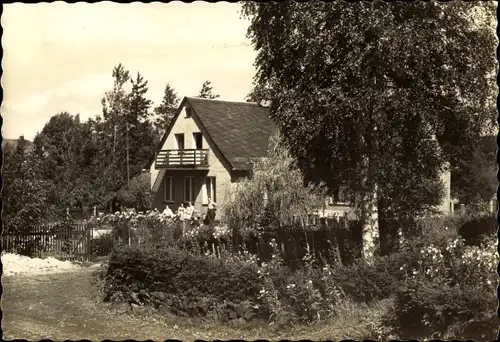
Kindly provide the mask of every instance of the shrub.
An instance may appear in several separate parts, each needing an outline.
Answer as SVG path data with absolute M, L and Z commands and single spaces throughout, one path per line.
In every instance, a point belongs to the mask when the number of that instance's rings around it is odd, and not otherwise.
M 386 324 L 393 327 L 396 333 L 404 339 L 415 339 L 432 336 L 433 338 L 456 339 L 481 339 L 493 337 L 498 326 L 498 318 L 496 311 L 497 301 L 491 290 L 485 292 L 481 289 L 470 284 L 466 285 L 457 284 L 453 286 L 422 278 L 412 281 L 403 289 L 397 292 L 394 310 L 386 317 Z
M 92 256 L 94 257 L 105 256 L 109 255 L 112 251 L 114 247 L 115 243 L 115 240 L 112 234 L 104 234 L 100 236 L 92 241 Z
M 420 220 L 413 237 L 416 238 L 425 245 L 431 244 L 438 245 L 446 245 L 448 241 L 460 237 L 464 239 L 467 245 L 478 245 L 486 238 L 495 236 L 497 229 L 497 220 L 492 214 L 486 214 L 474 213 L 464 215 L 454 214 L 456 215 L 441 217 L 436 217 Z
M 141 211 L 148 210 L 151 206 L 153 197 L 151 192 L 150 185 L 150 177 L 148 173 L 143 173 L 133 178 L 117 192 L 116 196 L 118 201 L 126 207 L 132 208 L 136 208 Z
M 331 276 L 341 289 L 345 295 L 355 302 L 364 302 L 368 303 L 374 301 L 388 298 L 396 292 L 403 284 L 408 275 L 408 270 L 403 267 L 405 265 L 417 265 L 417 260 L 418 256 L 415 251 L 408 251 L 410 250 L 376 258 L 371 265 L 367 264 L 363 259 L 359 259 L 353 264 L 349 266 L 335 266 L 331 267 Z
M 97 225 L 106 224 L 111 226 L 114 238 L 123 242 L 128 242 L 129 237 L 132 243 L 157 245 L 160 244 L 172 244 L 182 236 L 182 223 L 167 217 L 155 210 L 144 213 L 126 212 L 117 212 L 113 214 L 103 215 L 91 218 L 90 222 Z
M 409 232 L 408 236 L 414 246 L 421 247 L 431 245 L 446 246 L 450 240 L 458 238 L 458 229 L 465 218 L 458 216 L 445 216 L 443 217 L 432 217 L 420 220 L 418 222 L 416 227 L 409 228 L 414 230 L 413 232 Z
M 460 236 L 464 239 L 466 244 L 471 245 L 479 245 L 485 238 L 492 237 L 496 234 L 497 228 L 497 221 L 495 217 L 489 216 L 484 216 L 479 218 L 474 218 L 466 222 L 459 227 L 458 232 Z
M 263 301 L 269 310 L 271 320 L 277 319 L 284 314 L 290 315 L 291 319 L 309 322 L 330 316 L 335 313 L 335 306 L 341 299 L 341 292 L 336 284 L 332 281 L 328 267 L 321 269 L 313 267 L 315 261 L 313 256 L 309 250 L 303 259 L 305 267 L 297 270 L 292 270 L 284 264 L 284 260 L 280 256 L 276 243 L 273 239 L 270 244 L 272 251 L 272 257 L 270 263 L 263 263 L 259 271 L 259 276 L 262 283 L 259 299 Z
M 143 289 L 147 291 L 158 291 L 190 297 L 209 296 L 221 301 L 225 300 L 238 301 L 257 298 L 259 290 L 259 280 L 256 265 L 236 260 L 229 262 L 216 258 L 203 255 L 194 255 L 174 247 L 170 248 L 129 247 L 124 246 L 114 250 L 110 258 L 106 278 L 108 291 L 107 296 L 112 296 L 115 291 L 128 291 L 132 289 Z
M 497 300 L 494 295 L 497 281 L 497 276 L 495 269 L 498 263 L 496 244 L 491 241 L 483 247 L 467 246 L 460 239 L 456 239 L 445 246 L 430 245 L 421 250 L 418 265 L 404 267 L 411 275 L 407 282 L 395 292 L 396 300 L 394 308 L 386 317 L 386 324 L 392 327 L 399 336 L 407 338 L 417 338 L 431 336 L 438 338 L 481 338 L 485 335 L 492 334 L 498 325 L 496 318 Z

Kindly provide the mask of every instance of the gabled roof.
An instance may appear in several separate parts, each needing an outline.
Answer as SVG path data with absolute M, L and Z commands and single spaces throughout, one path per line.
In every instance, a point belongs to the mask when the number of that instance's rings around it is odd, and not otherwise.
M 252 168 L 250 161 L 267 156 L 269 140 L 270 136 L 276 132 L 276 128 L 269 116 L 269 109 L 252 102 L 235 102 L 189 97 L 184 97 L 176 114 L 160 143 L 160 148 L 164 143 L 183 107 L 187 105 L 193 109 L 193 119 L 199 123 L 202 129 L 227 161 L 233 170 L 248 170 Z
M 247 102 L 232 102 L 189 97 L 187 100 L 217 147 L 231 165 L 233 169 L 240 169 L 245 170 L 251 168 L 250 160 L 267 156 L 268 150 L 269 138 L 276 130 L 275 125 L 269 117 L 269 109 L 261 106 L 255 103 Z

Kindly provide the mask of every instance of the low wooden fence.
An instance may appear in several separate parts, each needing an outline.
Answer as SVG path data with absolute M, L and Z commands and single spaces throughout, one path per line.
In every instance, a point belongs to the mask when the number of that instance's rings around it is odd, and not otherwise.
M 90 260 L 92 250 L 93 228 L 88 224 L 68 223 L 57 223 L 46 225 L 34 227 L 26 231 L 2 232 L 2 250 L 32 257 L 44 258 L 45 257 L 53 257 L 62 260 L 73 260 L 86 261 Z

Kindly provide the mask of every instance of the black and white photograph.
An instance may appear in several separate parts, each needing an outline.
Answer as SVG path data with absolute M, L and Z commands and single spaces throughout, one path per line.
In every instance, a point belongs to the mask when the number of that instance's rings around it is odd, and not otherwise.
M 207 340 L 461 340 L 496 341 L 500 325 L 497 292 L 499 282 L 497 137 L 498 131 L 497 1 L 325 1 L 243 2 L 180 1 L 144 3 L 86 2 L 5 3 L 2 14 L 2 237 L 2 331 L 4 340 Z

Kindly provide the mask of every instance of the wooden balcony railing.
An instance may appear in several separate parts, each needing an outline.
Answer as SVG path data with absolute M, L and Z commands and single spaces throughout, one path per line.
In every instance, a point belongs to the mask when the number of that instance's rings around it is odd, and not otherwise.
M 156 169 L 171 168 L 205 168 L 209 166 L 208 159 L 208 149 L 186 149 L 182 150 L 159 150 L 156 157 L 155 166 Z

